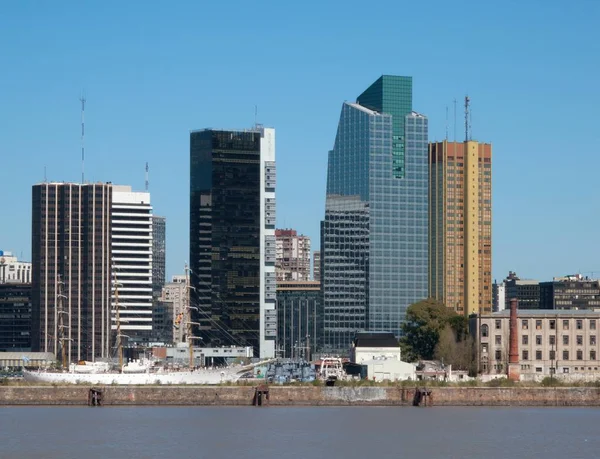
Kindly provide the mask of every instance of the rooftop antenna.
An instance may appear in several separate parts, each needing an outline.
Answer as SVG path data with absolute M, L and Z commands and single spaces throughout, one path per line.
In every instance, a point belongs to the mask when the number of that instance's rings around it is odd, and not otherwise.
M 448 107 L 446 104 L 446 124 L 445 129 L 446 127 L 445 133 L 445 137 L 446 143 L 448 140 Z
M 84 164 L 85 160 L 84 139 L 85 132 L 84 129 L 84 116 L 85 104 L 86 100 L 82 92 L 82 96 L 80 97 L 81 107 L 81 149 L 82 159 L 81 172 L 81 183 L 84 184 Z
M 255 128 L 257 124 L 257 106 L 255 103 L 255 110 L 254 123 Z
M 453 141 L 456 142 L 457 136 L 456 132 L 457 122 L 457 101 L 455 97 L 453 101 L 454 105 L 454 136 Z
M 465 141 L 466 143 L 469 139 L 469 108 L 470 98 L 467 96 L 465 96 Z
M 469 116 L 469 140 L 473 140 L 472 129 L 472 107 L 470 107 Z
M 145 169 L 145 191 L 147 192 L 149 188 L 149 166 L 148 162 L 146 162 Z
M 44 183 L 47 183 L 47 167 L 48 166 L 44 165 Z

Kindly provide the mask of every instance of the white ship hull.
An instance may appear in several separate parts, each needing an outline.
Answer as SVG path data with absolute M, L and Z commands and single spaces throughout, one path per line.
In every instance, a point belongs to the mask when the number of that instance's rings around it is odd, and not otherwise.
M 236 367 L 238 368 L 210 369 L 200 369 L 193 371 L 132 373 L 102 373 L 88 374 L 65 372 L 23 371 L 24 379 L 29 382 L 63 384 L 131 385 L 152 385 L 156 384 L 167 385 L 211 385 L 237 381 L 244 372 L 249 371 L 248 367 Z

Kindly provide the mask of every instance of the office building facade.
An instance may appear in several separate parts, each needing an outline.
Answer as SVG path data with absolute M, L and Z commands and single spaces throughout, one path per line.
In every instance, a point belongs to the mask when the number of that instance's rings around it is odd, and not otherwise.
M 575 310 L 600 310 L 600 281 L 584 277 L 580 275 L 574 275 L 556 278 L 552 281 L 539 283 L 540 309 Z
M 313 252 L 313 275 L 312 279 L 315 281 L 319 281 L 320 283 L 321 277 L 321 253 L 320 251 L 317 251 Z
M 253 129 L 242 131 L 214 130 L 210 129 L 190 132 L 190 258 L 192 295 L 192 306 L 199 308 L 193 311 L 194 335 L 198 334 L 205 344 L 252 346 L 257 357 L 274 357 L 277 326 L 275 306 L 276 299 L 275 182 L 275 129 L 257 126 Z
M 185 334 L 185 313 L 186 315 L 185 305 L 186 285 L 184 276 L 174 276 L 173 281 L 165 284 L 162 290 L 162 294 L 160 300 L 163 303 L 170 303 L 171 305 L 172 316 L 171 320 L 172 326 L 172 333 L 171 333 L 173 342 L 178 343 L 184 342 Z
M 12 253 L 0 250 L 0 284 L 5 283 L 24 283 L 31 284 L 31 273 L 32 263 L 20 261 Z
M 283 281 L 308 281 L 310 278 L 310 264 L 311 242 L 309 237 L 302 235 L 298 235 L 296 230 L 290 229 L 276 229 L 275 233 L 276 239 L 276 277 L 278 282 Z
M 328 157 L 326 212 L 322 227 L 322 276 L 324 304 L 324 347 L 330 351 L 347 352 L 355 333 L 364 330 L 392 332 L 398 336 L 408 306 L 427 297 L 428 179 L 427 141 L 428 137 L 427 117 L 412 111 L 412 78 L 384 75 L 359 96 L 356 103 L 343 103 L 334 146 Z
M 152 218 L 152 282 L 153 296 L 156 298 L 160 296 L 166 281 L 166 218 L 164 217 L 153 215 Z
M 322 315 L 320 285 L 319 281 L 289 281 L 277 283 L 277 304 L 278 324 L 277 342 L 278 356 L 285 358 L 302 358 L 310 361 L 311 355 L 320 350 L 322 335 Z
M 500 283 L 494 282 L 493 286 L 492 295 L 493 296 L 492 303 L 492 312 L 498 312 L 506 309 L 506 286 L 504 281 Z
M 113 293 L 112 304 L 113 310 L 112 329 L 116 330 L 116 317 L 117 293 L 121 329 L 131 343 L 142 343 L 148 341 L 152 329 L 153 291 L 153 246 L 152 211 L 149 192 L 134 192 L 130 186 L 113 185 L 111 207 L 111 243 L 113 278 Z
M 26 352 L 31 351 L 31 321 L 32 307 L 31 298 L 32 288 L 31 284 L 23 283 L 0 283 L 0 352 Z
M 522 279 L 514 272 L 510 271 L 508 276 L 504 281 L 506 287 L 505 290 L 505 309 L 509 309 L 509 304 L 511 299 L 518 299 L 518 308 L 530 310 L 535 309 L 540 309 L 540 282 L 532 279 Z
M 492 145 L 469 140 L 465 142 L 438 142 L 429 144 L 429 296 L 440 301 L 460 314 L 487 313 L 492 312 L 492 280 L 491 275 L 492 235 L 491 184 Z
M 32 350 L 57 354 L 60 350 L 59 343 L 66 343 L 69 361 L 90 360 L 109 357 L 111 344 L 111 217 L 112 185 L 101 183 L 80 184 L 70 183 L 41 183 L 32 187 Z

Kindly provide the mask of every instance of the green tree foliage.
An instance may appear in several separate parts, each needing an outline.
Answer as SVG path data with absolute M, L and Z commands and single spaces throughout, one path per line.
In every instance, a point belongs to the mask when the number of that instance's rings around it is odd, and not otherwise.
M 407 310 L 406 320 L 403 326 L 403 336 L 401 342 L 404 359 L 411 361 L 420 360 L 431 360 L 436 358 L 436 348 L 443 349 L 450 346 L 452 342 L 457 343 L 465 342 L 465 349 L 469 340 L 468 321 L 466 317 L 457 314 L 442 303 L 430 298 L 411 305 Z M 443 333 L 444 339 L 440 347 L 438 344 Z M 451 348 L 451 353 L 455 356 L 455 349 Z M 446 328 L 450 332 L 445 332 Z M 448 363 L 452 362 L 444 360 Z

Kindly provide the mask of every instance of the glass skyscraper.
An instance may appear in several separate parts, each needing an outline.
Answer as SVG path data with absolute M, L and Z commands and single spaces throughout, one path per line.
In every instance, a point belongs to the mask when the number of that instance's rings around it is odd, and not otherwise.
M 343 103 L 334 149 L 329 152 L 327 182 L 326 214 L 322 227 L 322 271 L 325 335 L 324 344 L 327 351 L 344 353 L 348 351 L 355 332 L 364 330 L 393 332 L 398 336 L 408 306 L 427 297 L 428 277 L 428 126 L 426 117 L 412 111 L 412 78 L 384 75 L 358 97 L 357 103 Z
M 266 358 L 274 356 L 277 329 L 275 264 L 276 260 L 275 219 L 275 129 L 257 126 L 253 129 L 236 131 L 208 129 L 190 132 L 190 253 L 192 314 L 195 334 L 202 338 L 202 345 L 218 346 L 223 345 L 252 346 L 256 357 Z

